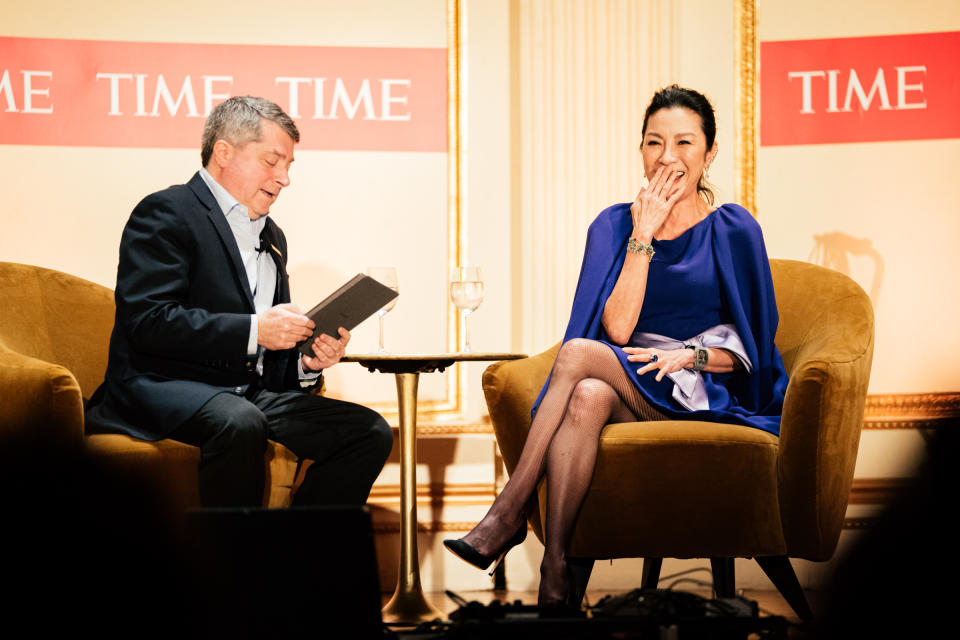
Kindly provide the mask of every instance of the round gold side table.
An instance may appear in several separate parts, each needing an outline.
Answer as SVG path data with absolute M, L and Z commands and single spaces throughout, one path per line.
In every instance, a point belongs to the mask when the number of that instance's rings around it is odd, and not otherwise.
M 441 371 L 458 361 L 495 361 L 519 359 L 527 356 L 522 354 L 486 352 L 465 352 L 459 353 L 405 354 L 380 353 L 347 355 L 340 362 L 357 362 L 372 372 L 391 373 L 396 377 L 400 426 L 399 435 L 401 482 L 401 544 L 399 577 L 395 593 L 382 612 L 383 622 L 417 623 L 445 617 L 445 613 L 438 610 L 427 601 L 421 586 L 417 537 L 416 466 L 416 409 L 419 374 Z

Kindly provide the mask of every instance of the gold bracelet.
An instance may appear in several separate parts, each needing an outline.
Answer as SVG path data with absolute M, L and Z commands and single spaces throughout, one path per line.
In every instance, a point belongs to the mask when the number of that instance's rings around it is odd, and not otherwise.
M 645 254 L 648 258 L 648 260 L 652 260 L 655 252 L 651 244 L 644 243 L 635 238 L 630 238 L 627 245 L 627 251 L 636 254 Z

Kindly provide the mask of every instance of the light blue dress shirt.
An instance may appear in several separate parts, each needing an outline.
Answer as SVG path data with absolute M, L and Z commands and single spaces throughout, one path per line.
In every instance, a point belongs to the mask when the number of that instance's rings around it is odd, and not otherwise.
M 273 259 L 267 255 L 267 251 L 260 251 L 260 235 L 266 223 L 266 217 L 262 216 L 255 220 L 250 219 L 247 207 L 241 204 L 207 172 L 205 168 L 201 168 L 199 174 L 212 193 L 224 215 L 234 235 L 254 301 L 256 314 L 251 315 L 251 325 L 246 354 L 250 356 L 258 355 L 256 369 L 260 376 L 263 372 L 263 357 L 264 349 L 258 345 L 258 329 L 257 314 L 263 313 L 273 306 L 277 279 L 277 268 Z M 312 380 L 318 376 L 320 372 L 303 372 L 302 359 L 298 358 L 298 371 L 300 380 Z

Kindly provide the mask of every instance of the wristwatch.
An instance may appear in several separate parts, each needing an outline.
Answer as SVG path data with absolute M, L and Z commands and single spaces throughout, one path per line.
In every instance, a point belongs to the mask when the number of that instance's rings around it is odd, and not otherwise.
M 707 365 L 709 356 L 708 351 L 706 348 L 694 345 L 685 345 L 685 348 L 694 350 L 694 359 L 692 367 L 692 370 L 697 371 L 703 370 Z

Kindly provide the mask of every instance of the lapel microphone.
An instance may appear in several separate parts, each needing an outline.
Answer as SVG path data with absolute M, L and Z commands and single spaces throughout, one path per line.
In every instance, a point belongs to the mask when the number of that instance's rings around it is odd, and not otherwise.
M 271 237 L 268 231 L 268 227 L 265 225 L 258 238 L 259 245 L 255 250 L 259 253 L 267 252 L 271 244 Z

